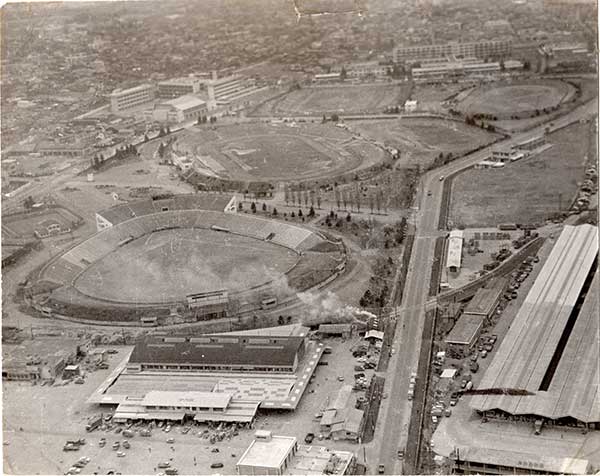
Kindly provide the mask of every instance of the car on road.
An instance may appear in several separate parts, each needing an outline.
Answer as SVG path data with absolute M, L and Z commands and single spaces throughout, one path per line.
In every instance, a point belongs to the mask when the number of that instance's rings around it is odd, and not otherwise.
M 210 465 L 211 469 L 222 468 L 224 467 L 223 463 L 219 462 L 215 462 L 217 463 L 213 463 Z
M 160 469 L 164 469 L 170 467 L 170 462 L 166 461 L 164 462 L 159 462 L 157 466 Z
M 311 444 L 315 437 L 314 433 L 307 433 L 307 434 L 304 439 L 307 444 Z
M 432 192 L 431 191 L 427 191 L 427 196 L 431 196 L 432 194 Z
M 445 177 L 443 176 L 445 175 L 441 175 L 439 178 L 439 181 L 443 181 Z
M 398 449 L 397 455 L 399 459 L 405 458 L 404 457 L 404 450 L 400 449 L 399 451 Z
M 378 474 L 384 474 L 385 470 L 385 465 L 383 464 L 379 464 L 378 467 Z
M 172 444 L 175 442 L 174 438 L 168 438 L 166 441 L 167 443 Z

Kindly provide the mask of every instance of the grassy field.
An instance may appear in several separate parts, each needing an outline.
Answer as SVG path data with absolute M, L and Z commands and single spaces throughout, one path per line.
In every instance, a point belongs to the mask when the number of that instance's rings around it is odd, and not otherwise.
M 190 293 L 221 289 L 242 289 L 270 281 L 288 271 L 297 262 L 297 255 L 283 248 L 266 242 L 232 234 L 225 235 L 208 230 L 179 229 L 162 231 L 145 236 L 117 249 L 102 260 L 89 267 L 75 282 L 75 287 L 84 293 L 102 299 L 133 302 L 160 302 L 181 299 Z
M 374 121 L 357 121 L 350 124 L 351 128 L 367 137 L 371 137 L 390 146 L 401 150 L 400 165 L 404 167 L 419 164 L 423 166 L 428 166 L 439 153 L 456 155 L 493 141 L 500 136 L 493 134 L 476 127 L 469 126 L 461 122 L 438 119 L 404 118 L 396 120 Z
M 383 160 L 384 156 L 383 152 L 375 146 L 360 139 L 352 139 L 352 135 L 348 132 L 330 125 L 312 124 L 298 124 L 294 126 L 286 124 L 269 125 L 265 124 L 241 124 L 219 127 L 214 130 L 206 130 L 199 128 L 187 131 L 178 138 L 174 148 L 176 153 L 194 158 L 204 174 L 239 180 L 299 180 L 339 174 L 369 166 Z
M 450 211 L 450 220 L 454 225 L 477 226 L 493 226 L 503 222 L 518 222 L 523 223 L 544 221 L 548 215 L 558 211 L 560 195 L 563 210 L 567 209 L 577 190 L 577 182 L 583 180 L 584 166 L 584 158 L 587 153 L 590 129 L 589 124 L 575 124 L 548 136 L 548 141 L 553 147 L 535 157 L 507 165 L 501 169 L 471 169 L 455 178 L 453 184 Z
M 409 89 L 403 86 L 388 84 L 374 84 L 369 85 L 345 85 L 310 87 L 296 90 L 275 101 L 266 104 L 264 108 L 261 108 L 261 112 L 275 114 L 318 114 L 329 114 L 333 113 L 344 114 L 367 113 L 382 112 L 385 107 L 403 104 L 408 97 Z
M 79 218 L 65 209 L 59 208 L 40 212 L 34 212 L 30 214 L 24 214 L 4 217 L 2 225 L 2 234 L 7 237 L 22 237 L 33 238 L 35 230 L 44 230 L 46 226 L 52 223 L 58 223 L 63 230 L 69 229 L 73 229 L 75 223 L 79 222 Z
M 479 113 L 497 115 L 508 115 L 550 108 L 558 105 L 574 92 L 574 88 L 563 81 L 547 81 L 542 82 L 515 84 L 504 84 L 476 89 L 459 104 L 459 109 L 467 114 Z

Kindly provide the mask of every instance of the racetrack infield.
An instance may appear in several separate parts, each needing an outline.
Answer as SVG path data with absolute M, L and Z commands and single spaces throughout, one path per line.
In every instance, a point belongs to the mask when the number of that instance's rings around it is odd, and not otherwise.
M 299 258 L 297 254 L 281 246 L 248 237 L 202 229 L 177 229 L 156 232 L 146 235 L 119 248 L 91 266 L 78 277 L 74 284 L 75 288 L 84 294 L 102 300 L 145 304 L 185 300 L 187 294 L 223 289 L 234 291 L 262 284 L 280 277 L 294 266 Z

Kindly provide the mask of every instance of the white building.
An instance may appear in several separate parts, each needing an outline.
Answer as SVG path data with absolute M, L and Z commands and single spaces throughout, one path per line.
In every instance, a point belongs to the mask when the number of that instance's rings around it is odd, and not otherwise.
M 143 105 L 150 103 L 156 98 L 156 89 L 154 85 L 148 84 L 143 84 L 136 87 L 123 90 L 124 89 L 117 89 L 112 92 L 110 96 L 111 102 L 111 112 L 116 113 L 124 111 Z
M 466 76 L 475 75 L 485 75 L 499 72 L 501 69 L 500 63 L 496 62 L 485 63 L 466 61 L 445 61 L 447 62 L 433 63 L 417 68 L 412 68 L 412 76 L 415 81 L 420 82 L 458 79 Z
M 195 96 L 187 95 L 155 105 L 153 110 L 144 112 L 145 118 L 147 122 L 153 121 L 170 124 L 178 124 L 187 121 L 196 120 L 200 117 L 204 117 L 208 114 L 208 110 L 206 102 Z
M 171 99 L 186 95 L 199 93 L 202 88 L 202 80 L 194 77 L 185 77 L 181 78 L 176 78 L 159 82 L 158 85 L 158 97 L 165 99 Z
M 448 271 L 452 272 L 456 272 L 461 268 L 462 252 L 463 240 L 464 236 L 463 231 L 459 230 L 452 230 L 449 235 L 448 242 L 448 247 L 446 267 Z
M 418 107 L 418 103 L 417 100 L 407 100 L 404 105 L 404 108 L 405 112 L 412 112 L 416 111 Z
M 299 445 L 295 437 L 272 435 L 270 431 L 259 430 L 255 434 L 255 438 L 246 450 L 236 465 L 237 474 L 244 475 L 322 475 L 326 474 L 333 475 L 343 475 L 349 473 L 349 469 L 353 460 L 353 453 L 346 451 L 331 450 L 325 447 L 317 446 Z
M 395 63 L 408 62 L 417 62 L 429 58 L 437 58 L 449 56 L 486 58 L 491 57 L 506 57 L 510 55 L 511 49 L 511 42 L 508 40 L 483 40 L 483 41 L 459 43 L 460 42 L 450 42 L 445 44 L 423 45 L 403 47 L 399 47 L 395 49 L 393 54 Z
M 342 69 L 346 71 L 346 78 L 362 78 L 367 76 L 384 77 L 388 75 L 388 71 L 392 66 L 381 65 L 376 61 L 371 62 L 351 63 L 347 65 L 340 66 L 336 66 L 331 69 L 331 73 L 341 73 Z

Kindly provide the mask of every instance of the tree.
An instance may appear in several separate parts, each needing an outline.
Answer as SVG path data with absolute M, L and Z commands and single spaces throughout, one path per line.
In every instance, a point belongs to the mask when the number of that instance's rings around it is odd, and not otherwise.
M 345 68 L 342 66 L 340 73 L 340 78 L 342 81 L 346 80 L 347 76 L 347 72 Z
M 346 217 L 346 221 L 349 222 L 351 221 L 351 216 L 349 212 Z
M 281 314 L 279 317 L 278 315 L 278 325 L 283 325 L 284 323 L 284 318 Z
M 302 217 L 303 215 L 302 211 L 300 208 L 298 212 L 298 217 Z
M 322 123 L 326 123 L 327 121 L 326 115 L 323 115 L 322 119 Z
M 313 207 L 314 206 L 311 206 L 308 214 L 309 217 L 314 217 L 315 215 L 315 211 Z
M 265 203 L 263 203 L 262 206 L 262 211 L 265 212 L 267 211 L 267 207 Z
M 149 138 L 147 134 L 144 134 L 144 142 L 148 142 L 149 140 Z
M 339 120 L 339 116 L 336 114 L 332 114 L 331 117 L 331 121 L 334 122 L 338 122 Z
M 318 209 L 321 209 L 321 197 L 319 193 L 317 193 L 317 205 Z
M 295 218 L 295 213 L 292 211 L 290 215 L 291 218 Z
M 240 202 L 238 204 L 238 210 L 241 211 L 243 210 L 243 204 L 244 203 Z
M 275 208 L 273 208 L 272 214 L 273 216 L 277 216 L 278 214 L 277 209 Z
M 35 201 L 31 195 L 29 195 L 24 201 L 23 205 L 26 210 L 30 210 L 32 209 L 34 204 L 35 204 Z
M 251 209 L 252 213 L 256 213 L 256 206 L 255 202 L 252 202 L 251 205 Z

